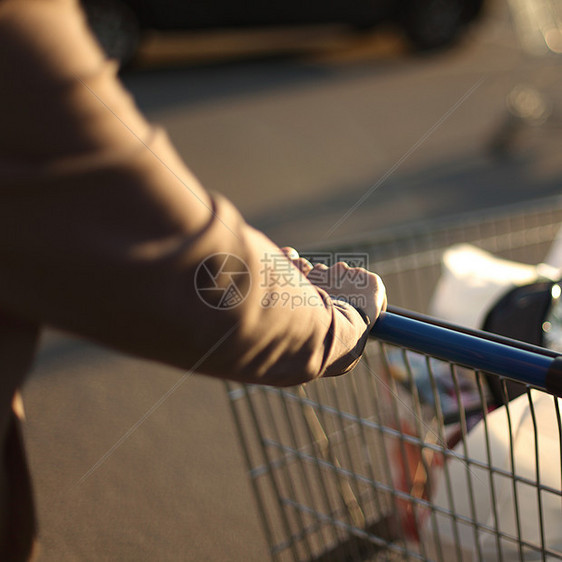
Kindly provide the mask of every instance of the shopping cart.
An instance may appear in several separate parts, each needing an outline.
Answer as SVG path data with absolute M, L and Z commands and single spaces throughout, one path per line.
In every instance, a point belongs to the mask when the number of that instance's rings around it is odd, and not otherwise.
M 562 560 L 562 400 L 562 361 L 553 351 L 472 330 L 448 325 L 423 316 L 439 275 L 441 257 L 445 249 L 455 242 L 467 242 L 512 259 L 536 264 L 544 258 L 562 222 L 562 199 L 556 198 L 530 206 L 505 208 L 500 212 L 460 217 L 438 225 L 397 230 L 339 244 L 333 251 L 367 253 L 387 284 L 390 301 L 408 309 L 391 309 L 378 320 L 362 361 L 350 376 L 321 380 L 305 386 L 284 389 L 228 384 L 228 394 L 273 560 L 357 561 L 370 560 Z M 492 376 L 500 382 L 505 405 L 493 404 L 486 380 Z M 511 402 L 507 398 L 507 379 L 525 383 L 525 393 Z

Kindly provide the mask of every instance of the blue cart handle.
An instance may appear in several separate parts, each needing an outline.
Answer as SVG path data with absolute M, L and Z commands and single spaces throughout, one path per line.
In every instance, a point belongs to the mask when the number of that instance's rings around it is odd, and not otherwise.
M 381 314 L 371 331 L 371 337 L 384 342 L 473 369 L 509 378 L 522 383 L 532 385 L 562 398 L 562 357 L 549 350 L 479 331 L 442 323 L 437 320 L 389 307 L 388 311 Z

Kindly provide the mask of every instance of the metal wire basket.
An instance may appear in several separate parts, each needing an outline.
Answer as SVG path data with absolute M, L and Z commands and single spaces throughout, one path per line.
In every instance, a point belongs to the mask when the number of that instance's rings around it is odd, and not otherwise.
M 555 352 L 466 329 L 446 326 L 397 309 L 377 322 L 362 362 L 352 374 L 286 390 L 228 384 L 228 393 L 273 560 L 562 560 L 562 443 L 560 363 Z M 548 200 L 526 208 L 511 207 L 484 216 L 459 218 L 433 227 L 380 233 L 367 240 L 342 242 L 334 251 L 366 251 L 387 285 L 391 302 L 415 310 L 425 312 L 439 274 L 442 252 L 452 243 L 469 242 L 512 259 L 536 264 L 544 258 L 562 220 L 562 199 Z M 510 402 L 506 387 L 508 378 L 524 383 L 526 392 Z M 486 384 L 489 377 L 499 379 L 503 402 L 495 404 Z

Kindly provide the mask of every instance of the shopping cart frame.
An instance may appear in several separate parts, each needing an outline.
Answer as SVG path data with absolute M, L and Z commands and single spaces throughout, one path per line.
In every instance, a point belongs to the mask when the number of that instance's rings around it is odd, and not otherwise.
M 382 314 L 371 332 L 370 337 L 382 342 L 395 345 L 456 364 L 521 383 L 533 385 L 533 387 L 558 397 L 562 397 L 562 357 L 557 352 L 480 330 L 473 330 L 423 315 L 414 313 L 390 306 L 388 311 Z
M 447 560 L 511 560 L 512 550 L 522 561 L 530 552 L 544 560 L 562 560 L 562 545 L 551 545 L 544 505 L 562 504 L 562 485 L 541 481 L 544 457 L 540 450 L 542 430 L 534 408 L 537 392 L 550 398 L 559 451 L 562 443 L 560 404 L 562 373 L 561 360 L 555 352 L 502 337 L 441 322 L 412 311 L 392 307 L 375 324 L 361 372 L 293 389 L 274 389 L 228 384 L 228 393 L 271 554 L 274 560 Z M 437 277 L 442 251 L 448 244 L 466 240 L 505 256 L 521 259 L 521 251 L 533 247 L 524 260 L 539 262 L 562 222 L 562 199 L 556 198 L 523 208 L 513 207 L 482 217 L 469 216 L 415 232 L 393 232 L 369 239 L 347 241 L 337 248 L 367 250 L 384 272 L 390 272 L 392 300 L 418 311 L 427 309 L 429 290 L 420 291 L 412 307 L 411 291 L 400 291 L 405 271 L 417 280 Z M 423 419 L 424 408 L 412 376 L 411 353 L 421 356 L 429 367 L 434 358 L 447 363 L 453 382 L 459 387 L 459 373 L 466 368 L 473 370 L 480 395 L 487 457 L 475 459 L 468 447 L 471 413 L 459 402 L 460 441 L 456 450 L 446 446 L 444 416 L 436 398 L 433 417 L 438 422 L 435 430 Z M 525 384 L 524 397 L 534 429 L 535 479 L 517 474 L 518 461 L 514 452 L 515 434 L 509 424 L 510 463 L 503 467 L 495 467 L 493 445 L 489 434 L 490 416 L 484 382 L 489 376 L 502 380 L 508 423 L 516 423 L 507 396 L 506 382 L 511 379 Z M 430 495 L 431 473 L 436 460 L 445 467 L 460 463 L 477 476 L 469 486 L 470 512 L 460 514 L 452 503 L 438 506 Z M 404 384 L 414 397 L 409 407 L 414 427 L 405 432 L 398 411 L 403 409 L 399 385 L 391 378 L 382 380 L 380 373 L 388 367 L 388 350 L 398 350 L 407 375 Z M 412 451 L 417 451 L 417 468 L 404 476 L 409 488 L 398 488 L 388 456 L 389 441 L 406 467 Z M 450 552 L 419 537 L 420 530 L 437 532 L 441 517 L 450 518 L 454 537 Z M 515 502 L 512 529 L 506 531 L 495 500 L 507 481 Z M 493 501 L 489 520 L 481 521 L 476 493 L 471 487 L 484 479 Z M 516 502 L 532 489 L 536 534 L 531 539 L 526 524 L 527 510 Z M 474 534 L 472 558 L 465 558 L 464 539 L 457 527 Z M 409 509 L 409 536 L 404 536 L 404 524 L 396 520 L 396 512 L 403 512 Z M 420 470 L 424 484 L 415 491 Z M 446 487 L 451 488 L 450 476 L 446 475 Z M 432 393 L 437 390 L 431 373 Z M 492 548 L 492 558 L 488 558 L 486 548 Z M 372 404 L 364 404 L 367 394 Z M 562 469 L 562 456 L 556 462 Z

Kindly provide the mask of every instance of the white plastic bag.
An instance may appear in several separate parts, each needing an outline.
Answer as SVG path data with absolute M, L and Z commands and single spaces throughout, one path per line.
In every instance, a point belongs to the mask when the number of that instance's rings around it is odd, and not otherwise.
M 508 404 L 511 430 L 506 407 L 500 407 L 487 416 L 487 440 L 484 419 L 469 432 L 466 444 L 468 458 L 504 472 L 491 474 L 490 469 L 465 463 L 461 458 L 464 454 L 462 442 L 453 450 L 458 456 L 449 460 L 447 466 L 450 478 L 451 499 L 445 473 L 442 469 L 435 481 L 435 494 L 432 501 L 437 506 L 450 511 L 452 499 L 455 513 L 505 534 L 541 546 L 539 501 L 537 487 L 524 481 L 517 481 L 515 495 L 512 474 L 531 482 L 537 482 L 536 446 L 538 450 L 539 482 L 544 488 L 541 495 L 545 547 L 562 552 L 562 499 L 559 492 L 562 488 L 562 469 L 559 428 L 556 407 L 562 412 L 562 399 L 533 390 L 530 398 L 526 393 Z M 472 525 L 458 521 L 457 527 L 462 553 L 462 561 L 478 560 L 478 549 L 486 562 L 499 560 L 496 533 L 480 530 L 477 539 Z M 457 559 L 453 521 L 449 516 L 436 513 L 434 522 L 431 517 L 426 520 L 422 539 L 434 551 L 440 543 L 445 560 Z M 504 560 L 519 560 L 519 547 L 517 542 L 502 538 L 500 542 Z M 523 548 L 523 560 L 542 560 L 538 550 Z M 514 467 L 511 462 L 510 435 L 512 435 Z M 471 506 L 470 485 L 474 502 L 474 513 Z M 516 505 L 519 513 L 519 534 L 516 513 Z M 494 513 L 494 505 L 497 513 L 497 528 Z M 536 421 L 536 427 L 533 421 L 532 408 Z M 539 440 L 535 444 L 535 433 Z M 550 492 L 549 488 L 559 493 Z
M 490 309 L 504 294 L 515 287 L 533 283 L 541 279 L 559 279 L 560 269 L 543 263 L 535 266 L 498 258 L 487 252 L 469 244 L 459 244 L 449 248 L 443 255 L 442 274 L 435 290 L 429 309 L 429 314 L 438 318 L 468 327 L 480 329 Z

